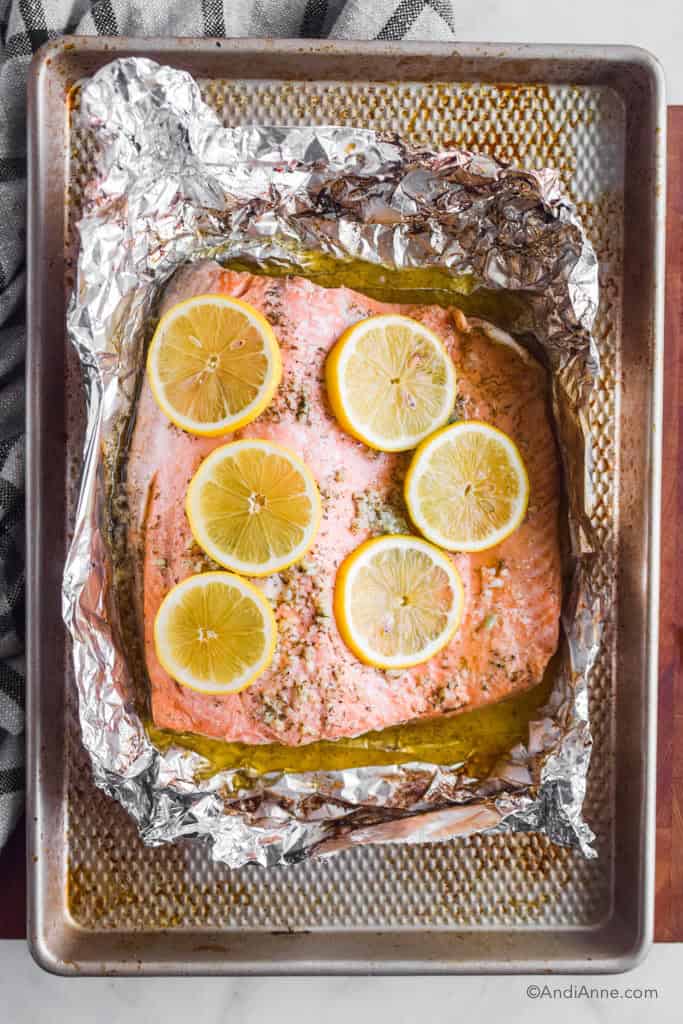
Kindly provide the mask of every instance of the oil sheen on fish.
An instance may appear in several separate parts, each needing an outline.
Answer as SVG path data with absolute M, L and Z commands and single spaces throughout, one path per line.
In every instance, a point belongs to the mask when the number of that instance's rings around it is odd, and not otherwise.
M 129 510 L 128 542 L 136 570 L 136 607 L 143 635 L 154 724 L 165 729 L 198 733 L 232 742 L 298 744 L 353 736 L 416 719 L 464 711 L 504 699 L 537 684 L 557 646 L 561 595 L 559 528 L 559 461 L 548 412 L 546 372 L 526 352 L 442 307 L 379 303 L 347 288 L 325 289 L 299 277 L 269 277 L 225 270 L 210 262 L 179 270 L 167 289 L 161 312 L 182 299 L 209 292 L 238 296 L 260 310 L 273 325 L 283 353 L 283 381 L 272 404 L 259 418 L 233 436 L 203 439 L 179 431 L 158 409 L 145 379 L 142 386 L 126 469 Z M 465 588 L 464 616 L 452 642 L 431 660 L 412 669 L 388 672 L 362 665 L 343 644 L 331 612 L 336 570 L 346 555 L 372 534 L 410 530 L 400 490 L 411 453 L 375 453 L 343 432 L 329 410 L 323 376 L 325 356 L 347 327 L 362 318 L 384 312 L 403 312 L 428 326 L 443 340 L 455 363 L 458 383 L 455 416 L 485 420 L 509 434 L 520 448 L 530 478 L 530 504 L 524 523 L 510 538 L 484 554 L 453 554 Z M 304 563 L 259 582 L 275 608 L 280 640 L 270 669 L 239 695 L 207 696 L 182 687 L 164 672 L 155 655 L 152 625 L 161 600 L 176 582 L 211 565 L 193 541 L 184 509 L 187 487 L 200 462 L 213 448 L 235 437 L 267 438 L 288 445 L 308 464 L 319 483 L 324 511 L 319 534 Z

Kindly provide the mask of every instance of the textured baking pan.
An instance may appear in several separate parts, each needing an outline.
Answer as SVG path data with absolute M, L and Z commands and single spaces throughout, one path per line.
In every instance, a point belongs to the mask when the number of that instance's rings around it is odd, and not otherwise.
M 48 44 L 33 62 L 30 85 L 28 580 L 30 587 L 28 630 L 30 705 L 29 942 L 41 965 L 59 973 L 248 973 L 538 971 L 614 971 L 628 968 L 645 952 L 651 939 L 657 635 L 664 147 L 664 101 L 660 69 L 650 55 L 631 49 L 308 42 L 103 40 L 74 38 Z M 216 867 L 198 842 L 146 850 L 123 810 L 93 787 L 79 738 L 59 594 L 82 448 L 84 394 L 63 326 L 81 191 L 93 172 L 93 141 L 71 127 L 76 84 L 114 56 L 143 55 L 190 70 L 226 123 L 345 123 L 398 131 L 412 144 L 460 145 L 529 166 L 556 166 L 578 206 L 600 258 L 602 299 L 596 330 L 603 372 L 591 413 L 601 479 L 592 516 L 600 543 L 592 571 L 612 586 L 605 647 L 589 698 L 595 743 L 587 801 L 587 818 L 597 834 L 598 860 L 590 861 L 533 835 L 478 837 L 444 844 L 366 848 L 273 871 Z

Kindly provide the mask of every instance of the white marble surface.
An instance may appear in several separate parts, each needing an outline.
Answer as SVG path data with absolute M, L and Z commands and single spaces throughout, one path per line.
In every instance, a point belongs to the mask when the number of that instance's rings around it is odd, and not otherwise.
M 678 1024 L 682 1020 L 680 978 L 683 967 L 683 945 L 656 945 L 646 963 L 627 975 L 588 977 L 340 978 L 244 979 L 63 979 L 46 974 L 33 965 L 23 942 L 0 942 L 0 1020 L 5 1024 L 86 1024 L 150 1024 L 200 1021 L 204 1024 L 314 1024 L 330 1024 L 412 1024 L 453 1024 L 464 1017 L 473 1024 L 493 1024 L 499 1022 L 533 1024 L 639 1024 L 646 1020 L 655 1024 Z M 526 994 L 529 984 L 566 990 L 570 985 L 617 991 L 618 997 L 531 998 Z M 647 988 L 656 989 L 657 997 L 629 998 L 626 993 Z
M 189 1021 L 201 1016 L 202 1024 L 235 1021 L 245 1024 L 275 1020 L 300 1024 L 324 1018 L 325 1024 L 379 1022 L 454 1021 L 465 1012 L 469 1020 L 564 1024 L 600 1021 L 628 1024 L 646 1019 L 661 1023 L 682 1021 L 680 978 L 683 971 L 683 945 L 657 945 L 644 964 L 631 974 L 612 978 L 546 979 L 554 987 L 566 988 L 570 981 L 596 988 L 616 988 L 623 996 L 629 988 L 652 986 L 659 991 L 657 1000 L 589 998 L 532 1000 L 525 995 L 528 984 L 543 984 L 545 979 L 516 977 L 391 979 L 119 979 L 60 979 L 45 974 L 33 965 L 23 942 L 0 942 L 0 1023 L 14 1024 L 106 1021 L 110 1024 Z M 646 47 L 658 56 L 666 70 L 668 103 L 683 103 L 683 6 L 679 0 L 511 0 L 456 0 L 456 29 L 461 40 L 632 44 Z
M 667 84 L 667 99 L 669 104 L 683 104 L 683 4 L 678 0 L 454 0 L 456 33 L 460 40 L 473 41 L 596 44 L 625 44 L 645 47 L 658 57 L 664 68 Z

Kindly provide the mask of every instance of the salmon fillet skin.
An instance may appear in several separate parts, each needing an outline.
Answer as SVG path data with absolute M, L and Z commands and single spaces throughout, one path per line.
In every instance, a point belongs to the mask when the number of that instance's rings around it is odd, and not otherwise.
M 469 323 L 460 312 L 432 305 L 381 304 L 347 288 L 325 289 L 299 277 L 269 277 L 227 270 L 207 261 L 178 270 L 165 292 L 161 313 L 180 300 L 208 292 L 239 297 L 263 313 L 274 329 L 282 350 L 283 380 L 270 407 L 257 419 L 233 435 L 217 438 L 194 437 L 174 427 L 157 407 L 146 379 L 142 382 L 125 474 L 129 510 L 128 546 L 135 569 L 136 609 L 143 637 L 153 720 L 158 727 L 250 744 L 274 742 L 295 746 L 323 739 L 348 738 L 412 720 L 465 711 L 505 699 L 540 682 L 558 643 L 561 590 L 559 527 L 560 463 L 548 412 L 546 371 L 529 355 L 503 335 Z M 458 379 L 454 419 L 482 419 L 511 435 L 523 456 L 530 481 L 530 503 L 523 525 L 501 544 L 483 553 L 451 555 L 462 579 L 465 594 L 463 617 L 453 640 L 428 662 L 407 670 L 385 671 L 361 664 L 343 643 L 331 611 L 336 572 L 343 559 L 368 537 L 383 533 L 412 532 L 402 499 L 402 484 L 412 453 L 387 454 L 373 451 L 344 433 L 330 412 L 324 382 L 326 354 L 350 325 L 373 314 L 397 312 L 408 315 L 438 334 L 453 358 Z M 272 665 L 252 686 L 238 694 L 206 695 L 184 688 L 167 675 L 155 657 L 153 622 L 164 595 L 181 579 L 214 566 L 193 541 L 184 508 L 187 486 L 204 457 L 221 443 L 247 437 L 269 439 L 289 446 L 311 468 L 320 488 L 324 512 L 317 540 L 303 562 L 271 577 L 254 581 L 272 602 L 278 625 L 278 642 Z

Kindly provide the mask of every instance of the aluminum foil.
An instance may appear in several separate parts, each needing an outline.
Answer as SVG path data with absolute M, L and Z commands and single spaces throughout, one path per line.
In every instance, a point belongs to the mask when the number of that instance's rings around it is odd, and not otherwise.
M 75 532 L 64 572 L 63 614 L 71 635 L 83 741 L 91 758 L 96 783 L 130 811 L 146 844 L 159 844 L 187 836 L 208 838 L 213 857 L 230 865 L 289 863 L 365 843 L 434 841 L 475 832 L 540 831 L 593 857 L 592 834 L 581 814 L 591 745 L 586 692 L 601 640 L 601 597 L 592 591 L 586 565 L 591 549 L 592 461 L 587 409 L 599 362 L 590 332 L 597 307 L 597 260 L 571 204 L 563 194 L 557 172 L 519 170 L 464 151 L 412 151 L 397 139 L 348 127 L 223 127 L 189 74 L 142 59 L 124 59 L 107 65 L 82 87 L 78 119 L 99 142 L 98 171 L 90 185 L 79 231 L 77 278 L 68 313 L 68 332 L 82 362 L 87 394 L 88 423 Z M 122 639 L 110 542 L 107 447 L 133 409 L 136 382 L 144 355 L 145 328 L 162 288 L 179 265 L 201 258 L 273 260 L 303 270 L 310 252 L 398 268 L 439 267 L 482 288 L 511 292 L 524 301 L 517 327 L 544 349 L 552 372 L 554 410 L 567 481 L 574 581 L 563 612 L 562 666 L 549 701 L 529 727 L 528 741 L 508 751 L 488 778 L 473 778 L 465 763 L 442 765 L 420 763 L 301 773 L 220 772 L 201 779 L 206 763 L 200 753 L 174 746 L 161 753 L 151 742 L 135 706 L 135 682 Z

